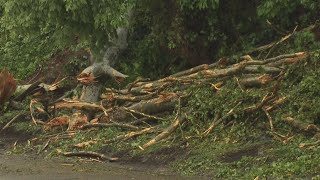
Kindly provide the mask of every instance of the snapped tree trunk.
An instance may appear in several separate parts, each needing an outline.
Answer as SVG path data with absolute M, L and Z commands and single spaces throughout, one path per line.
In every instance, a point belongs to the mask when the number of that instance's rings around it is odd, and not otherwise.
M 127 29 L 123 28 L 117 28 L 117 43 L 110 47 L 108 47 L 104 54 L 102 62 L 97 62 L 97 59 L 92 58 L 94 62 L 93 64 L 82 71 L 79 76 L 78 80 L 84 84 L 81 95 L 80 100 L 86 102 L 98 102 L 102 89 L 102 83 L 95 79 L 99 76 L 99 79 L 106 78 L 110 77 L 116 80 L 118 80 L 126 78 L 128 76 L 123 74 L 111 67 L 118 58 L 120 53 L 127 48 Z M 90 116 L 89 118 L 92 118 L 92 113 Z

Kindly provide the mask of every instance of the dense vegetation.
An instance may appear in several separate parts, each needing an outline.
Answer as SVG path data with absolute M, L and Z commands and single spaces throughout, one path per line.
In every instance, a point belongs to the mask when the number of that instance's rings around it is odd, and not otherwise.
M 239 87 L 238 81 L 230 79 L 218 93 L 213 93 L 211 86 L 202 85 L 189 87 L 186 91 L 191 94 L 183 110 L 188 112 L 188 125 L 174 136 L 184 142 L 167 143 L 163 142 L 166 146 L 173 146 L 179 150 L 182 146 L 187 148 L 189 154 L 180 162 L 174 162 L 174 168 L 185 174 L 207 173 L 212 171 L 212 176 L 217 178 L 226 177 L 245 177 L 253 179 L 258 176 L 263 177 L 290 178 L 299 177 L 304 178 L 318 175 L 319 169 L 318 162 L 320 158 L 318 154 L 319 145 L 310 149 L 297 148 L 301 143 L 312 142 L 310 134 L 294 134 L 296 131 L 283 122 L 284 117 L 293 117 L 300 122 L 319 125 L 320 121 L 320 85 L 319 81 L 320 71 L 320 27 L 319 23 L 320 11 L 320 3 L 313 0 L 190 0 L 135 0 L 116 1 L 108 0 L 100 1 L 78 0 L 0 0 L 0 69 L 6 67 L 16 78 L 25 79 L 41 67 L 46 68 L 46 64 L 55 60 L 57 56 L 70 53 L 81 54 L 85 48 L 91 48 L 98 62 L 102 57 L 101 51 L 115 43 L 116 30 L 119 26 L 129 28 L 128 47 L 114 66 L 118 70 L 130 76 L 129 82 L 139 76 L 157 79 L 200 64 L 217 62 L 222 56 L 236 62 L 241 55 L 249 54 L 255 59 L 265 59 L 279 55 L 305 51 L 310 55 L 306 60 L 287 69 L 284 73 L 278 93 L 280 97 L 286 97 L 286 103 L 271 113 L 278 135 L 266 130 L 267 118 L 264 111 L 257 111 L 251 116 L 237 112 L 233 117 L 232 123 L 225 122 L 224 126 L 217 128 L 216 133 L 205 138 L 200 135 L 210 124 L 214 115 L 218 113 L 226 114 L 239 101 L 245 102 L 240 105 L 242 109 L 261 100 L 269 93 L 272 86 L 245 91 Z M 101 139 L 123 133 L 114 127 L 96 132 L 88 131 L 77 133 L 73 139 L 59 142 L 51 147 L 70 148 L 70 144 L 75 144 L 90 140 L 93 136 Z M 110 151 L 130 150 L 131 155 L 139 157 L 161 148 L 159 144 L 144 153 L 137 150 L 138 145 L 147 141 L 147 136 L 142 136 L 129 143 L 109 145 Z M 66 73 L 75 75 L 89 63 L 81 56 L 63 56 L 71 66 L 66 66 Z M 36 131 L 27 121 L 14 126 L 18 130 Z M 265 50 L 255 49 L 271 42 L 280 42 Z M 97 150 L 104 147 L 99 143 L 87 148 L 91 150 Z M 0 121 L 12 116 L 9 112 Z M 29 148 L 42 150 L 42 146 Z M 167 126 L 169 122 L 164 122 L 161 126 Z M 253 120 L 249 117 L 258 117 Z M 133 14 L 127 13 L 132 10 Z M 50 155 L 55 154 L 52 150 Z
M 252 48 L 266 43 L 281 37 L 290 32 L 297 26 L 301 29 L 316 22 L 319 13 L 320 5 L 316 1 L 308 0 L 281 1 L 261 0 L 238 1 L 234 0 L 205 0 L 195 1 L 185 0 L 171 1 L 167 0 L 163 1 L 158 0 L 154 1 L 147 0 L 139 1 L 102 1 L 96 2 L 84 0 L 78 1 L 67 0 L 49 1 L 30 0 L 22 2 L 18 0 L 1 0 L 0 55 L 1 60 L 0 67 L 7 67 L 20 78 L 24 78 L 35 70 L 56 53 L 70 49 L 77 51 L 82 48 L 92 48 L 98 57 L 101 49 L 106 45 L 110 45 L 115 34 L 116 27 L 128 25 L 128 8 L 134 9 L 134 14 L 130 22 L 129 49 L 122 61 L 118 64 L 130 74 L 155 77 L 165 75 L 181 69 L 199 64 L 212 62 L 223 56 L 242 54 Z

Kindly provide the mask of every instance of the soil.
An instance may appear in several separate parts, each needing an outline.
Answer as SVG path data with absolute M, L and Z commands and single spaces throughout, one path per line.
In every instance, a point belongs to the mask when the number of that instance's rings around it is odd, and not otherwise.
M 0 179 L 11 180 L 17 180 L 21 179 L 25 180 L 44 179 L 60 180 L 79 179 L 103 179 L 107 180 L 126 179 L 137 179 L 141 180 L 148 179 L 170 180 L 183 179 L 209 179 L 204 177 L 184 177 L 174 174 L 168 167 L 163 164 L 152 164 L 141 162 L 142 161 L 135 163 L 126 161 L 118 162 L 98 162 L 91 159 L 69 158 L 61 158 L 57 157 L 51 158 L 47 158 L 41 155 L 33 154 L 10 155 L 9 151 L 13 144 L 17 141 L 21 142 L 26 140 L 29 136 L 23 135 L 18 136 L 15 134 L 0 134 Z

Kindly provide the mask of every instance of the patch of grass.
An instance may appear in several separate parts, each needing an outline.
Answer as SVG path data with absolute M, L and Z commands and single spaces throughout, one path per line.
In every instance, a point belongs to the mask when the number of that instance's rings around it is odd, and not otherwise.
M 268 132 L 270 128 L 268 122 L 267 118 L 263 111 L 259 110 L 251 114 L 242 113 L 244 108 L 259 104 L 265 95 L 271 92 L 275 84 L 271 84 L 263 88 L 242 91 L 235 80 L 230 80 L 216 93 L 209 87 L 195 87 L 189 90 L 194 95 L 189 98 L 186 110 L 188 113 L 189 124 L 184 133 L 185 137 L 195 137 L 195 140 L 189 141 L 189 145 L 190 155 L 185 159 L 172 164 L 175 169 L 183 174 L 191 175 L 200 174 L 209 174 L 215 178 L 246 179 L 253 179 L 258 176 L 261 178 L 292 179 L 297 178 L 310 178 L 317 175 L 320 169 L 318 163 L 320 159 L 319 151 L 320 147 L 315 147 L 309 150 L 299 148 L 300 143 L 316 141 L 300 134 L 283 122 L 284 117 L 292 117 L 299 121 L 312 124 L 319 124 L 320 115 L 319 111 L 320 101 L 320 85 L 319 81 L 320 71 L 320 53 L 316 51 L 310 54 L 310 58 L 301 63 L 294 65 L 286 71 L 285 76 L 281 82 L 278 97 L 287 97 L 286 101 L 270 113 L 273 119 L 273 124 L 277 132 L 281 134 L 295 134 L 294 138 L 286 145 L 272 138 Z M 234 107 L 236 103 L 241 101 L 243 103 L 236 109 L 234 114 L 227 119 L 219 126 L 215 128 L 210 136 L 203 139 L 200 134 L 204 132 L 217 114 L 225 114 Z M 231 122 L 231 126 L 225 126 Z
M 41 131 L 41 127 L 39 126 L 37 126 L 32 123 L 28 121 L 24 121 L 26 122 L 21 122 L 17 123 L 12 127 L 14 127 L 14 131 L 19 132 L 33 134 L 39 133 L 37 132 Z
M 3 114 L 1 114 L 0 119 L 0 124 L 4 124 L 3 125 L 10 121 L 14 116 L 17 112 L 13 111 L 8 111 L 10 112 L 7 112 Z
M 252 179 L 258 176 L 262 178 L 290 179 L 295 178 L 309 178 L 317 175 L 320 169 L 318 163 L 320 159 L 319 151 L 320 147 L 316 147 L 309 150 L 305 149 L 301 149 L 298 147 L 299 143 L 311 141 L 303 136 L 296 136 L 289 144 L 285 144 L 278 142 L 271 141 L 255 143 L 249 143 L 245 144 L 241 143 L 226 143 L 222 141 L 205 140 L 204 142 L 193 142 L 190 148 L 190 156 L 186 159 L 176 162 L 171 166 L 185 175 L 208 174 L 214 178 L 233 179 L 237 178 Z

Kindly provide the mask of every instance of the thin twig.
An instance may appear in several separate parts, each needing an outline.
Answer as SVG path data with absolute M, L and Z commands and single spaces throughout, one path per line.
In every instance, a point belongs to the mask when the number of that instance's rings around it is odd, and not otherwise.
M 42 68 L 41 66 L 39 70 L 37 70 L 37 74 L 28 81 L 27 84 L 28 84 L 34 80 L 35 78 L 36 80 L 36 76 L 37 78 L 39 74 L 42 73 Z
M 127 112 L 136 114 L 146 117 L 152 118 L 158 120 L 164 121 L 167 120 L 163 118 L 150 115 L 140 112 L 124 107 L 122 107 L 118 109 L 123 110 Z
M 299 144 L 299 147 L 302 148 L 312 148 L 316 146 L 319 146 L 320 144 L 320 140 L 310 143 L 303 143 Z
M 120 158 L 111 157 L 107 157 L 106 155 L 100 153 L 89 151 L 82 151 L 78 152 L 65 152 L 61 154 L 68 157 L 78 156 L 76 157 L 89 157 L 98 158 L 102 160 L 109 160 L 111 162 L 116 161 Z
M 215 119 L 211 124 L 207 130 L 202 133 L 202 137 L 203 135 L 204 137 L 211 133 L 211 132 L 215 127 L 221 123 L 230 116 L 233 115 L 235 110 L 242 102 L 237 103 L 227 114 L 226 113 L 223 117 L 219 118 L 217 115 Z
M 91 124 L 87 124 L 81 127 L 83 128 L 80 129 L 86 129 L 96 127 L 104 128 L 109 127 L 118 127 L 123 128 L 132 129 L 136 130 L 140 128 L 137 127 L 129 124 L 124 124 L 113 122 L 111 123 L 99 123 Z
M 236 77 L 236 80 L 238 85 L 242 92 L 245 92 L 243 88 L 242 87 L 242 86 L 239 81 L 239 78 Z
M 40 150 L 38 153 L 39 154 L 45 150 L 48 146 L 50 142 L 50 139 L 49 139 Z
M 146 128 L 140 131 L 136 131 L 130 132 L 129 133 L 117 136 L 115 138 L 108 140 L 105 141 L 105 143 L 115 142 L 116 141 L 123 140 L 123 141 L 127 140 L 131 138 L 137 137 L 137 136 L 150 133 L 155 132 L 156 127 L 148 127 L 150 128 Z
M 262 109 L 265 113 L 269 121 L 270 127 L 270 129 L 273 133 L 274 129 L 272 118 L 268 111 L 267 112 L 266 108 L 262 108 Z
M 262 100 L 261 103 L 255 106 L 252 106 L 244 109 L 245 112 L 247 113 L 251 113 L 256 111 L 264 107 L 264 105 L 270 101 L 276 96 L 272 93 L 271 95 L 265 95 Z
M 289 34 L 282 38 L 272 46 L 270 50 L 268 52 L 264 59 L 268 58 L 268 57 L 271 53 L 273 49 L 281 43 L 285 41 L 291 37 L 295 32 L 298 26 L 296 26 L 292 32 L 292 33 Z
M 187 116 L 184 115 L 177 117 L 173 123 L 162 132 L 158 135 L 146 143 L 142 146 L 142 149 L 145 149 L 157 143 L 163 139 L 167 137 L 177 129 L 180 124 L 184 121 L 185 121 L 186 117 Z
M 4 126 L 0 132 L 1 132 L 7 129 L 11 124 L 22 116 L 27 114 L 29 112 L 21 112 L 19 113 L 13 118 Z
M 35 125 L 37 125 L 37 120 L 34 118 L 33 113 L 33 108 L 32 107 L 33 103 L 38 102 L 32 99 L 30 102 L 29 109 L 30 107 L 30 113 L 32 120 Z

